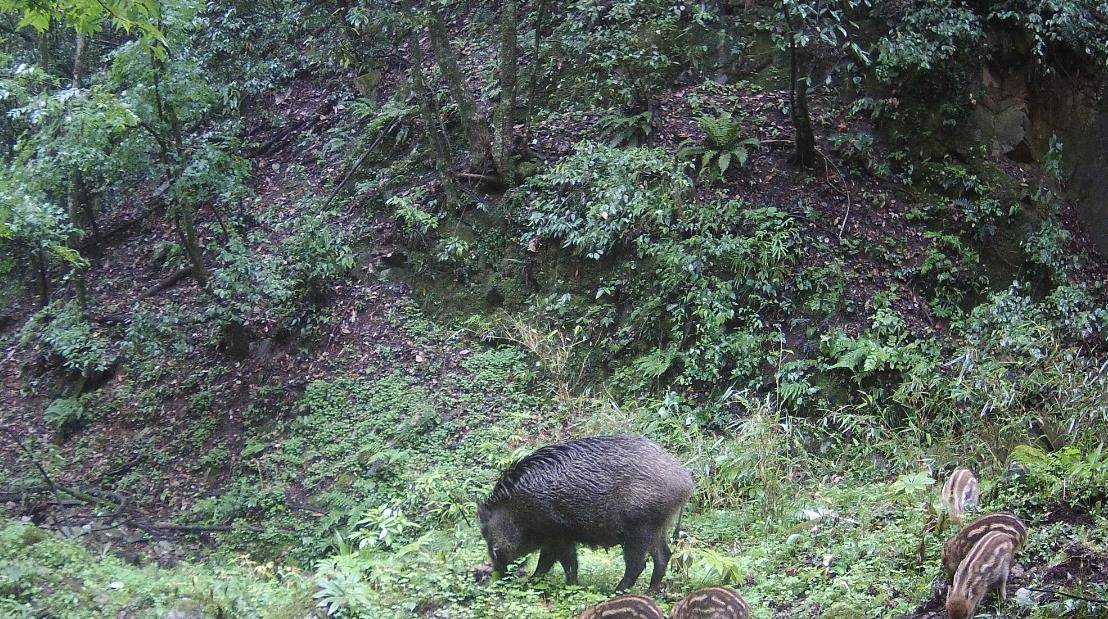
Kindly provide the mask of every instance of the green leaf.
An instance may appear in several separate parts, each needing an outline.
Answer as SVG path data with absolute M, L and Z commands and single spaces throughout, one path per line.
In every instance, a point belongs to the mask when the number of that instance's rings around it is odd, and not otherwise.
M 39 32 L 44 32 L 50 27 L 50 16 L 49 12 L 37 9 L 26 9 L 21 19 L 16 28 L 17 30 L 26 26 L 30 26 Z
M 728 152 L 723 152 L 725 153 L 721 153 L 717 161 L 721 174 L 725 174 L 730 165 L 732 153 Z M 742 163 L 740 160 L 740 165 Z

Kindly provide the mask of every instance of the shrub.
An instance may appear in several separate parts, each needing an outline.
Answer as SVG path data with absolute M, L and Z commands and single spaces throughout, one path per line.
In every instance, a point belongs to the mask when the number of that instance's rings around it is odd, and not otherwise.
M 636 382 L 641 385 L 643 376 L 679 375 L 681 382 L 716 380 L 728 376 L 754 379 L 764 355 L 762 345 L 776 337 L 776 329 L 765 328 L 762 311 L 788 303 L 780 291 L 794 259 L 792 248 L 797 241 L 798 227 L 791 217 L 775 208 L 750 208 L 739 202 L 702 202 L 690 198 L 691 185 L 674 158 L 661 150 L 640 148 L 621 150 L 593 143 L 581 143 L 576 154 L 559 161 L 549 172 L 529 179 L 519 197 L 528 201 L 527 219 L 520 237 L 529 245 L 541 241 L 556 241 L 579 257 L 605 261 L 607 271 L 595 289 L 597 305 L 585 308 L 578 325 L 592 335 L 608 353 L 645 352 Z M 565 311 L 567 296 L 546 311 Z
M 556 240 L 576 254 L 596 259 L 606 256 L 616 248 L 629 249 L 642 234 L 659 230 L 673 224 L 675 214 L 693 187 L 669 154 L 660 149 L 637 148 L 619 149 L 592 142 L 582 142 L 577 145 L 575 153 L 559 161 L 547 172 L 530 178 L 523 188 L 523 195 L 531 199 L 527 219 L 525 244 L 532 240 Z
M 306 214 L 287 224 L 294 232 L 281 243 L 285 259 L 283 271 L 291 289 L 292 306 L 287 309 L 286 313 L 292 315 L 294 324 L 303 320 L 303 311 L 321 303 L 329 297 L 329 287 L 342 278 L 354 265 L 354 256 L 351 250 L 320 215 Z
M 985 454 L 1000 464 L 1014 445 L 1027 439 L 1032 419 L 1049 419 L 1065 429 L 1065 441 L 1099 440 L 1097 428 L 1108 420 L 1103 403 L 1108 394 L 1108 379 L 1100 369 L 1102 362 L 1087 352 L 1088 342 L 1102 338 L 1107 325 L 1104 313 L 1090 306 L 1073 321 L 1068 316 L 1075 307 L 1085 307 L 1082 295 L 1071 289 L 1057 291 L 1041 303 L 1034 300 L 1018 282 L 1008 289 L 993 294 L 987 302 L 975 308 L 958 327 L 964 339 L 954 350 L 942 356 L 936 355 L 910 368 L 895 394 L 894 399 L 926 421 L 959 430 L 971 452 L 987 447 Z
M 37 339 L 49 352 L 59 356 L 65 368 L 73 372 L 82 374 L 91 371 L 102 371 L 110 365 L 111 359 L 108 349 L 108 342 L 99 334 L 94 332 L 91 325 L 86 321 L 76 303 L 71 302 L 66 304 L 53 303 L 35 314 L 24 326 L 21 333 L 24 344 Z
M 289 280 L 282 276 L 279 260 L 274 256 L 251 251 L 241 239 L 233 238 L 221 252 L 219 267 L 213 270 L 211 281 L 211 291 L 219 302 L 210 308 L 210 313 L 223 324 L 234 322 L 245 325 L 252 320 L 271 320 L 266 308 L 285 307 L 293 294 Z
M 1009 483 L 1005 487 L 1006 500 L 1025 505 L 1037 505 L 1049 507 L 1051 503 L 1058 501 L 1082 509 L 1098 509 L 1108 497 L 1108 454 L 1105 450 L 1105 443 L 1101 442 L 1095 447 L 1087 451 L 1071 445 L 1050 453 L 1028 445 L 1017 446 L 1011 453 Z
M 638 146 L 647 140 L 652 132 L 652 120 L 653 114 L 649 111 L 636 114 L 626 115 L 615 113 L 604 116 L 598 121 L 598 126 L 608 145 L 616 147 L 625 145 Z
M 44 421 L 56 431 L 61 432 L 77 427 L 88 419 L 88 414 L 82 402 L 76 398 L 61 398 L 53 401 L 44 412 Z
M 618 0 L 602 8 L 589 0 L 574 0 L 561 9 L 577 18 L 561 20 L 550 38 L 553 57 L 577 59 L 564 66 L 549 64 L 544 67 L 550 74 L 558 72 L 553 100 L 584 106 L 607 103 L 643 111 L 652 96 L 667 87 L 681 70 L 697 65 L 708 52 L 707 24 L 715 18 L 706 7 L 696 4 L 678 4 L 657 0 L 638 1 Z

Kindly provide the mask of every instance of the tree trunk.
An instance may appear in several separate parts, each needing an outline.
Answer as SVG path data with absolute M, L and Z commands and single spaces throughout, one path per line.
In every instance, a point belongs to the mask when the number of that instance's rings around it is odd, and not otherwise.
M 496 138 L 494 144 L 494 160 L 498 171 L 507 184 L 512 184 L 514 175 L 513 160 L 513 130 L 517 83 L 518 39 L 517 8 L 515 0 L 503 0 L 501 11 L 500 30 L 500 99 L 498 109 Z
M 531 68 L 529 76 L 527 108 L 526 115 L 524 122 L 523 139 L 524 149 L 529 144 L 532 118 L 537 96 L 540 71 L 542 66 L 540 57 L 542 34 L 542 29 L 545 23 L 550 0 L 541 0 L 534 24 L 534 31 L 533 48 L 531 62 Z
M 438 111 L 433 94 L 430 91 L 423 68 L 424 57 L 419 38 L 420 28 L 413 28 L 409 42 L 411 61 L 411 77 L 414 91 L 419 102 L 420 116 L 431 152 L 434 167 L 449 203 L 455 203 L 453 184 L 449 174 L 450 160 L 450 147 L 446 137 L 442 132 Z
M 228 355 L 238 359 L 243 359 L 249 356 L 250 336 L 249 332 L 241 321 L 233 319 L 222 325 L 220 339 L 224 349 Z
M 48 74 L 50 67 L 50 35 L 52 28 L 52 23 L 44 30 L 38 33 L 38 38 L 37 63 L 40 70 Z
M 151 49 L 150 58 L 152 69 L 156 111 L 161 122 L 169 126 L 169 135 L 167 139 L 172 150 L 162 155 L 166 166 L 170 185 L 175 182 L 183 172 L 186 161 L 186 157 L 180 120 L 172 103 L 164 99 L 161 94 L 161 79 L 165 66 L 164 61 L 156 56 Z M 208 291 L 209 274 L 203 260 L 203 255 L 193 221 L 195 213 L 191 205 L 171 204 L 171 210 L 175 215 L 176 226 L 180 240 L 191 265 L 194 279 L 202 290 Z
M 796 43 L 796 30 L 787 8 L 783 8 L 786 22 L 790 29 L 789 49 L 790 53 L 790 116 L 794 126 L 795 142 L 794 164 L 806 168 L 815 164 L 815 139 L 810 117 L 807 98 L 808 86 L 807 64 L 804 60 L 804 55 Z
M 84 233 L 81 223 L 85 209 L 82 203 L 84 198 L 84 185 L 80 170 L 72 169 L 69 174 L 69 184 L 67 194 L 68 217 L 73 230 L 67 242 L 70 248 L 77 252 L 81 248 Z M 76 90 L 80 88 L 84 75 L 84 58 L 86 47 L 86 39 L 83 33 L 77 31 L 73 67 L 72 82 L 71 87 Z M 83 267 L 74 266 L 73 271 L 75 292 L 78 305 L 82 313 L 87 311 L 88 300 Z
M 807 168 L 814 165 L 816 153 L 814 132 L 812 128 L 808 105 L 808 81 L 807 76 L 794 81 L 795 103 L 793 107 L 792 116 L 796 137 L 796 151 L 794 156 L 796 165 Z
M 77 89 L 81 88 L 85 75 L 85 54 L 87 45 L 87 41 L 85 35 L 78 31 L 76 34 L 75 49 L 72 74 L 73 78 L 72 84 L 72 88 Z
M 430 35 L 432 46 L 445 81 L 458 110 L 462 126 L 468 137 L 470 156 L 470 170 L 482 173 L 487 170 L 491 142 L 485 120 L 479 116 L 476 103 L 470 92 L 449 41 L 446 26 L 440 11 L 433 2 L 429 2 L 430 26 Z
M 32 268 L 35 274 L 36 284 L 36 292 L 38 299 L 40 308 L 45 308 L 49 302 L 49 281 L 46 258 L 44 249 L 40 245 L 32 254 Z
M 68 214 L 72 230 L 67 241 L 69 248 L 78 252 L 82 244 L 83 232 L 80 226 L 80 220 L 82 212 L 81 201 L 82 185 L 80 173 L 75 170 L 70 172 L 68 194 L 67 198 Z M 82 312 L 87 310 L 87 290 L 83 271 L 84 267 L 79 265 L 73 265 L 72 270 L 76 300 Z
M 84 201 L 86 222 L 88 225 L 88 229 L 91 234 L 90 240 L 84 246 L 89 254 L 95 256 L 99 254 L 99 248 L 101 236 L 97 218 L 97 206 L 99 201 L 96 195 L 87 196 Z
M 201 288 L 206 289 L 208 284 L 208 272 L 204 264 L 193 221 L 193 214 L 190 208 L 181 208 L 177 216 L 177 224 L 179 235 L 191 265 L 194 278 Z

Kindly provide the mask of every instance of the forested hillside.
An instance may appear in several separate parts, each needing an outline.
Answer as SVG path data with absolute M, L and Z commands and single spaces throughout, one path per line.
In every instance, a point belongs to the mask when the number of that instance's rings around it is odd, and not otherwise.
M 625 568 L 620 549 L 579 549 L 580 582 L 567 586 L 561 567 L 535 578 L 536 555 L 493 575 L 477 512 L 505 468 L 543 445 L 592 435 L 635 434 L 653 439 L 693 473 L 695 489 L 682 514 L 662 591 L 650 593 L 666 611 L 694 588 L 722 584 L 741 592 L 755 618 L 948 617 L 939 549 L 969 520 L 1009 511 L 1027 524 L 1027 541 L 1015 552 L 1005 600 L 987 596 L 978 617 L 1108 617 L 1108 5 L 1101 0 L 566 0 L 261 2 L 174 0 L 0 0 L 0 617 L 573 617 L 611 595 Z M 980 478 L 980 501 L 963 522 L 946 515 L 939 490 L 958 466 Z

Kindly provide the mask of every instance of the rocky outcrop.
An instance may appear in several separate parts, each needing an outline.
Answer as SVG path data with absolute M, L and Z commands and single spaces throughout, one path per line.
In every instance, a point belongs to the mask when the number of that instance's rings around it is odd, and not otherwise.
M 1021 162 L 1038 162 L 1048 149 L 1052 136 L 1057 136 L 1063 143 L 1063 163 L 1067 196 L 1073 200 L 1091 238 L 1101 252 L 1108 254 L 1108 72 L 1092 80 L 1087 76 L 1072 77 L 1059 74 L 1031 77 L 1036 72 L 1028 70 L 1028 66 L 996 63 L 982 68 L 981 78 L 983 95 L 971 116 L 979 143 L 986 144 L 990 155 L 994 157 L 1003 156 Z
M 1063 141 L 1063 162 L 1066 175 L 1066 192 L 1076 205 L 1078 214 L 1087 228 L 1091 239 L 1103 254 L 1108 255 L 1108 73 L 1095 84 L 1066 84 L 1064 78 L 1058 78 L 1056 86 L 1036 89 L 1031 94 L 1031 142 L 1044 148 L 1053 133 Z

